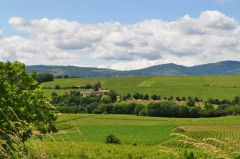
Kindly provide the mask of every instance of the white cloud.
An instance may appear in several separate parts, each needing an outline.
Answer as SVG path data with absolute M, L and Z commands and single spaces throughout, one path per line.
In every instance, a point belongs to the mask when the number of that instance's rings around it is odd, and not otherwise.
M 218 11 L 206 11 L 201 13 L 199 17 L 196 18 L 186 15 L 176 21 L 148 20 L 133 24 L 108 23 L 88 24 L 84 24 L 74 21 L 69 21 L 61 19 L 55 19 L 51 20 L 46 18 L 31 20 L 27 20 L 20 17 L 14 17 L 9 20 L 9 24 L 13 26 L 17 31 L 28 33 L 28 36 L 21 36 L 4 37 L 0 31 L 0 60 L 20 60 L 28 64 L 48 64 L 71 65 L 95 65 L 100 61 L 104 61 L 100 66 L 121 70 L 141 68 L 158 64 L 167 63 L 173 63 L 187 65 L 191 65 L 224 60 L 240 60 L 240 25 L 239 21 L 233 18 L 229 17 Z M 113 61 L 118 61 L 113 65 Z
M 0 29 L 0 39 L 4 38 L 3 37 L 3 33 Z

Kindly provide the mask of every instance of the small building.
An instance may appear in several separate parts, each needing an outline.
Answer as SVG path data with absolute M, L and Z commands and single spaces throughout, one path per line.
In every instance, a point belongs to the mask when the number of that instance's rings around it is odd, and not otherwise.
M 95 96 L 100 96 L 105 95 L 111 90 L 99 90 L 97 91 L 90 90 L 86 91 L 81 91 L 80 93 L 83 97 L 92 96 L 92 95 Z

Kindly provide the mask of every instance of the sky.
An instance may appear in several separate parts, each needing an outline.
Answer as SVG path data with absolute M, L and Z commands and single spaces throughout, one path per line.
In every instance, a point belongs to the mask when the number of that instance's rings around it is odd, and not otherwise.
M 121 70 L 129 70 L 142 68 L 160 64 L 171 63 L 188 66 L 221 61 L 226 60 L 240 60 L 240 16 L 239 11 L 240 5 L 240 1 L 236 0 L 129 0 L 43 0 L 39 1 L 25 0 L 9 0 L 0 2 L 0 61 L 13 61 L 17 60 L 23 62 L 28 65 L 35 65 L 39 64 L 50 65 L 72 65 L 77 66 L 107 68 Z

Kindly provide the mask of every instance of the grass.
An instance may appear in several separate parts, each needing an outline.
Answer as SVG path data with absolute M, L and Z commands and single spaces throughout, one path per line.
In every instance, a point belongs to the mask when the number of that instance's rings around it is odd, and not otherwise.
M 113 145 L 101 143 L 83 142 L 44 142 L 44 143 L 34 141 L 36 142 L 31 142 L 27 144 L 32 147 L 33 155 L 30 157 L 42 159 L 43 158 L 57 158 L 64 159 L 68 158 L 75 159 L 113 159 L 111 158 L 118 159 L 124 159 L 122 158 L 130 159 L 134 158 L 138 159 L 142 158 L 153 159 L 159 158 L 160 159 L 173 159 L 177 157 L 173 154 L 167 151 L 163 152 L 164 151 L 159 151 L 159 147 L 157 146 L 144 146 L 122 145 Z M 37 151 L 38 155 L 34 155 Z
M 158 144 L 171 138 L 170 137 L 169 133 L 170 134 L 172 130 L 175 126 L 173 125 L 163 125 L 159 126 L 155 125 L 117 125 L 119 126 L 113 125 L 82 125 L 84 126 L 79 126 L 68 129 L 62 133 L 57 134 L 52 136 L 57 140 L 74 141 L 83 141 L 100 142 L 104 142 L 107 135 L 112 134 L 116 135 L 121 141 L 124 144 L 132 144 L 137 143 L 135 144 L 151 145 Z M 67 133 L 67 137 L 65 133 Z
M 232 159 L 240 158 L 240 116 L 232 116 L 213 118 L 175 118 L 153 117 L 147 117 L 131 115 L 89 114 L 60 114 L 58 118 L 57 125 L 60 133 L 43 136 L 42 141 L 32 139 L 27 143 L 31 148 L 31 158 L 97 158 L 101 159 L 114 158 L 118 159 L 125 158 L 154 158 L 164 159 L 167 158 L 184 158 L 185 152 L 193 152 L 196 158 L 234 158 Z M 61 87 L 82 86 L 88 83 L 93 84 L 100 81 L 104 89 L 110 89 L 114 90 L 122 95 L 131 94 L 138 92 L 144 94 L 157 94 L 163 97 L 178 97 L 189 96 L 202 98 L 206 100 L 210 98 L 227 99 L 232 100 L 236 95 L 240 94 L 240 76 L 175 76 L 164 77 L 127 77 L 105 78 L 80 78 L 56 79 L 55 81 L 42 84 L 44 88 L 54 88 L 58 83 Z M 121 145 L 104 144 L 105 138 L 108 134 L 113 134 L 121 140 Z M 59 94 L 63 94 L 71 90 L 69 89 L 62 89 L 58 90 L 52 89 L 44 89 L 45 95 L 49 97 L 51 92 L 55 91 Z M 139 103 L 146 104 L 151 101 L 134 100 L 135 103 Z M 184 132 L 172 132 L 177 127 L 183 128 Z
M 43 83 L 43 87 L 49 88 L 54 88 L 58 83 L 61 87 L 82 86 L 88 83 L 94 84 L 98 81 L 100 81 L 104 89 L 110 89 L 114 90 L 122 95 L 126 95 L 128 93 L 134 93 L 138 92 L 151 95 L 153 94 L 157 94 L 164 98 L 164 96 L 171 97 L 169 96 L 177 97 L 177 96 L 181 97 L 185 96 L 186 97 L 190 96 L 193 97 L 199 97 L 205 99 L 211 98 L 228 99 L 232 99 L 238 94 L 240 94 L 240 76 L 163 76 L 159 77 L 127 77 L 105 78 L 78 78 L 60 79 L 56 79 L 52 82 Z M 59 93 L 63 93 L 69 91 L 64 89 Z M 49 94 L 48 91 L 45 91 L 48 96 Z
M 43 141 L 35 140 L 30 140 L 27 144 L 31 147 L 32 155 L 38 153 L 43 159 L 45 155 L 46 158 L 103 158 L 101 159 L 110 158 L 174 158 L 183 157 L 186 151 L 191 152 L 198 158 L 215 158 L 221 156 L 224 158 L 232 158 L 240 152 L 239 142 L 240 140 L 240 116 L 233 116 L 213 118 L 175 118 L 153 117 L 147 117 L 128 115 L 106 115 L 102 114 L 98 115 L 90 114 L 60 114 L 57 122 L 57 126 L 60 131 L 56 134 L 43 136 Z M 121 140 L 121 145 L 104 144 L 105 138 L 108 134 L 113 134 Z M 179 133 L 173 133 L 173 128 L 180 127 L 186 131 Z

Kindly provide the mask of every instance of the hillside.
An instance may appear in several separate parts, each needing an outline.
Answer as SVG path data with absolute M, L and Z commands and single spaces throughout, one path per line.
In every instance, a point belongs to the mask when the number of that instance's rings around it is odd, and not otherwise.
M 126 76 L 161 76 L 184 75 L 239 75 L 240 73 L 240 62 L 236 61 L 221 61 L 223 62 L 205 64 L 189 67 L 173 64 L 166 64 L 158 65 L 137 70 L 127 71 L 120 71 L 108 69 L 100 68 L 87 67 L 65 66 L 49 66 L 41 65 L 27 66 L 27 72 L 30 72 L 35 71 L 38 73 L 51 73 L 55 75 L 55 76 L 60 75 L 67 75 L 73 77 L 103 77 Z
M 239 145 L 240 137 L 239 116 L 234 116 L 214 118 L 174 118 L 152 117 L 146 117 L 130 115 L 74 114 L 61 114 L 58 119 L 57 124 L 60 133 L 43 136 L 43 140 L 39 141 L 33 140 L 29 140 L 27 144 L 32 147 L 34 152 L 39 153 L 46 154 L 47 158 L 96 158 L 100 159 L 113 158 L 117 159 L 124 158 L 172 159 L 181 158 L 186 158 L 185 156 L 186 152 L 192 152 L 196 158 L 207 158 L 211 159 L 220 158 L 229 159 L 238 157 L 240 152 Z M 106 144 L 104 143 L 106 136 L 110 134 L 111 133 L 118 137 L 122 143 L 118 145 L 114 144 Z M 180 130 L 184 130 L 184 132 L 176 132 L 176 128 L 180 128 Z
M 162 97 L 166 96 L 167 97 L 173 96 L 174 97 L 186 97 L 190 96 L 194 98 L 194 97 L 198 97 L 206 100 L 210 98 L 227 99 L 232 100 L 236 96 L 240 94 L 240 76 L 162 76 L 160 77 L 125 77 L 103 78 L 76 78 L 60 79 L 56 79 L 52 82 L 48 82 L 41 84 L 45 88 L 53 88 L 51 89 L 44 89 L 45 95 L 49 97 L 53 91 L 59 94 L 63 94 L 70 91 L 72 89 L 53 89 L 56 85 L 60 85 L 62 87 L 83 86 L 89 83 L 95 83 L 98 81 L 100 81 L 104 89 L 109 89 L 113 90 L 117 92 L 121 95 L 125 95 L 129 93 L 133 94 L 137 92 L 144 94 L 150 94 L 148 95 L 157 94 Z

